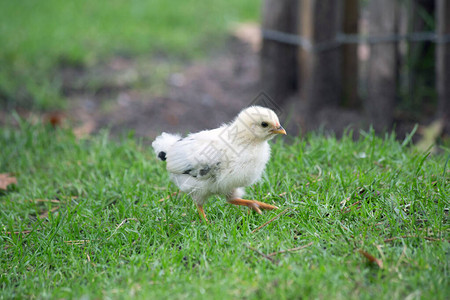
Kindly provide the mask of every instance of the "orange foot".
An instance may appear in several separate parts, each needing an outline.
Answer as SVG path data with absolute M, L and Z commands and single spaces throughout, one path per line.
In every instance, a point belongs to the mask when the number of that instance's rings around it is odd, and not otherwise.
M 202 205 L 198 205 L 197 203 L 198 214 L 199 212 L 200 217 L 204 219 L 206 223 L 208 223 L 208 219 L 207 218 Z
M 255 211 L 259 214 L 262 214 L 261 209 L 265 210 L 269 210 L 278 209 L 278 207 L 268 204 L 254 200 L 249 200 L 237 198 L 236 199 L 232 199 L 228 201 L 230 203 L 236 205 L 243 205 L 248 207 Z

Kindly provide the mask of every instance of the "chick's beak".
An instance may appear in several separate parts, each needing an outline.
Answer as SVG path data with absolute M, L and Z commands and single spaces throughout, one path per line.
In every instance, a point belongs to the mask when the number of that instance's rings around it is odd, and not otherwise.
M 276 134 L 280 134 L 287 135 L 287 134 L 284 128 L 280 125 L 280 126 L 271 130 L 272 133 Z

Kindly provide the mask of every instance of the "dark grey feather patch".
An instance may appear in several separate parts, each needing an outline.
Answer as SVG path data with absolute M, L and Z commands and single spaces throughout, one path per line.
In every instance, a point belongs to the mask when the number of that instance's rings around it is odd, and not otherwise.
M 162 151 L 158 153 L 158 157 L 163 161 L 167 160 L 166 159 L 166 153 L 163 151 Z

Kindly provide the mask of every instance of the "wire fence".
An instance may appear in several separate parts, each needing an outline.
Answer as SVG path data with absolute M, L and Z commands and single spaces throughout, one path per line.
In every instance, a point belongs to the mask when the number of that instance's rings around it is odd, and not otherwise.
M 446 44 L 450 43 L 450 34 L 440 35 L 430 31 L 426 32 L 416 32 L 405 34 L 390 34 L 375 36 L 369 36 L 357 34 L 352 34 L 338 33 L 334 39 L 326 41 L 315 43 L 309 39 L 296 34 L 288 33 L 275 30 L 266 29 L 262 29 L 262 35 L 263 39 L 274 41 L 281 43 L 302 47 L 306 51 L 315 53 L 327 51 L 331 50 L 346 44 L 369 44 L 394 43 L 403 41 L 412 42 L 432 42 L 438 44 Z

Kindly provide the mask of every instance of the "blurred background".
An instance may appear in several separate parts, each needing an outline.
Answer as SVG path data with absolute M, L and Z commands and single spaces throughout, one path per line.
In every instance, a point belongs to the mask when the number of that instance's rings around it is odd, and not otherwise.
M 401 139 L 419 123 L 419 132 L 434 140 L 448 137 L 450 130 L 450 2 L 445 0 L 222 0 L 202 1 L 126 0 L 90 1 L 23 0 L 0 2 L 0 124 L 14 124 L 17 115 L 35 121 L 40 120 L 59 126 L 72 126 L 77 135 L 94 133 L 103 128 L 109 128 L 114 135 L 133 131 L 137 136 L 153 138 L 162 130 L 184 132 L 214 127 L 230 120 L 244 107 L 257 101 L 262 92 L 279 108 L 289 133 L 296 134 L 318 129 L 340 134 L 349 129 L 368 129 L 371 125 L 378 132 L 395 129 Z

